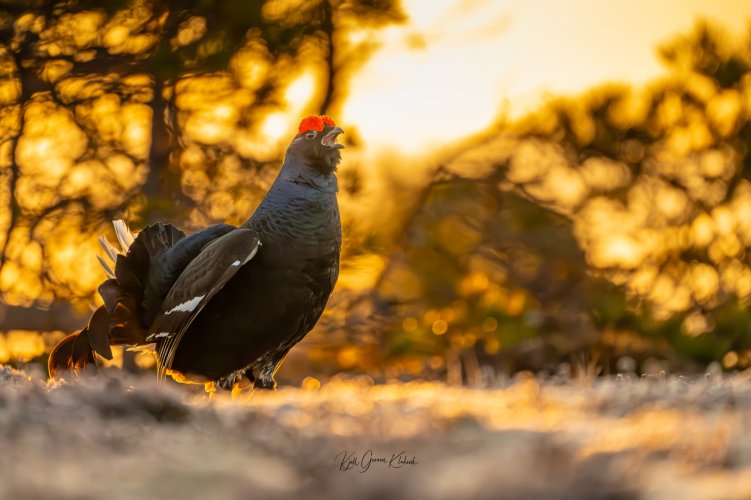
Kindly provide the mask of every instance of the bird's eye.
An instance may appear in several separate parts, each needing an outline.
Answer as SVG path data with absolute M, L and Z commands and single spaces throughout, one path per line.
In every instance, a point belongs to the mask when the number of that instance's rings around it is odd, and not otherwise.
M 317 136 L 317 132 L 315 131 L 309 131 L 306 135 L 306 136 L 308 139 L 312 139 L 316 137 Z

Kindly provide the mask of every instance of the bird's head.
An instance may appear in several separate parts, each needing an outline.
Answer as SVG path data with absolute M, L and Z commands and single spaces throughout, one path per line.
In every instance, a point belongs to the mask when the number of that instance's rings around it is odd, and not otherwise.
M 345 146 L 337 142 L 337 137 L 343 133 L 342 129 L 336 126 L 333 120 L 326 115 L 320 116 L 310 116 L 303 119 L 298 128 L 298 132 L 288 147 L 286 154 L 288 158 L 294 158 L 301 161 L 309 168 L 318 173 L 325 175 L 335 172 L 341 157 L 340 150 Z

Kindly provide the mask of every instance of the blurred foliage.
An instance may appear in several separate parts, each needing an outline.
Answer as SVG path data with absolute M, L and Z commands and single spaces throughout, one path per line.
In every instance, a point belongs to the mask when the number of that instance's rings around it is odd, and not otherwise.
M 480 381 L 486 371 L 559 370 L 562 361 L 609 370 L 694 369 L 719 360 L 727 369 L 751 366 L 751 266 L 746 250 L 751 244 L 751 82 L 749 41 L 735 39 L 716 26 L 703 23 L 659 49 L 668 75 L 639 90 L 626 85 L 604 85 L 582 95 L 553 99 L 520 120 L 500 119 L 493 129 L 458 144 L 427 172 L 390 157 L 387 169 L 361 168 L 361 141 L 352 125 L 344 124 L 351 142 L 340 174 L 345 244 L 340 283 L 318 331 L 292 352 L 283 372 L 354 370 L 385 376 L 446 376 L 453 381 Z M 347 98 L 347 80 L 378 46 L 362 33 L 405 20 L 397 1 L 357 1 L 173 2 L 155 1 L 110 2 L 106 8 L 91 2 L 6 2 L 0 10 L 0 287 L 5 304 L 43 304 L 58 300 L 89 303 L 102 276 L 95 258 L 96 234 L 109 232 L 108 220 L 123 216 L 136 227 L 155 220 L 172 220 L 188 230 L 219 221 L 244 222 L 275 175 L 287 139 L 301 114 L 337 110 Z M 0 338 L 0 361 L 11 353 L 27 334 L 15 330 Z
M 387 268 L 378 292 L 406 319 L 391 327 L 387 349 L 392 355 L 440 352 L 458 378 L 471 378 L 486 363 L 513 370 L 524 368 L 555 370 L 561 359 L 583 363 L 575 354 L 583 352 L 605 369 L 696 368 L 714 360 L 729 368 L 751 366 L 751 316 L 747 309 L 751 293 L 751 261 L 746 250 L 751 244 L 751 162 L 747 156 L 751 138 L 751 63 L 747 40 L 734 40 L 718 27 L 699 22 L 692 33 L 666 44 L 659 52 L 670 73 L 642 90 L 623 85 L 605 85 L 578 96 L 555 99 L 516 122 L 500 121 L 495 129 L 462 145 L 454 156 L 440 165 L 406 218 L 404 243 Z
M 101 277 L 95 260 L 96 234 L 109 231 L 108 220 L 123 216 L 136 227 L 158 220 L 170 220 L 190 229 L 219 221 L 242 223 L 250 214 L 274 176 L 284 148 L 278 140 L 289 137 L 302 113 L 334 112 L 346 93 L 348 76 L 375 47 L 365 39 L 354 43 L 348 35 L 354 30 L 365 31 L 404 19 L 397 1 L 329 0 L 236 2 L 232 0 L 188 1 L 141 0 L 102 2 L 72 1 L 11 1 L 0 4 L 0 212 L 0 288 L 4 301 L 11 304 L 48 303 L 57 298 L 90 300 Z

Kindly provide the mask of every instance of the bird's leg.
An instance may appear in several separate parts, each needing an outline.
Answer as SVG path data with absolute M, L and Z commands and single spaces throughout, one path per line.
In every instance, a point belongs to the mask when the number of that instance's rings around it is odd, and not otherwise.
M 258 374 L 255 378 L 254 388 L 270 390 L 276 390 L 276 383 L 273 376 L 281 365 L 284 358 L 289 350 L 285 350 L 275 354 L 268 358 L 263 360 L 259 367 Z

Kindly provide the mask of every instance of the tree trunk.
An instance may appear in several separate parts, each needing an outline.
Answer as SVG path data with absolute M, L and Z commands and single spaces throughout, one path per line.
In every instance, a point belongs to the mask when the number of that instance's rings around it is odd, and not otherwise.
M 187 198 L 182 193 L 179 173 L 172 168 L 172 155 L 178 151 L 177 142 L 169 130 L 165 114 L 168 106 L 163 94 L 165 87 L 165 83 L 155 76 L 154 95 L 151 105 L 153 113 L 151 127 L 151 140 L 148 160 L 149 166 L 149 173 L 143 191 L 148 200 L 148 205 L 144 223 L 150 223 L 161 221 L 176 222 L 184 211 Z
M 324 6 L 323 21 L 320 25 L 325 37 L 325 46 L 326 81 L 324 89 L 324 93 L 319 110 L 320 114 L 332 113 L 330 109 L 335 96 L 335 80 L 337 72 L 335 65 L 334 23 L 333 16 L 333 10 L 329 1 L 325 1 Z

